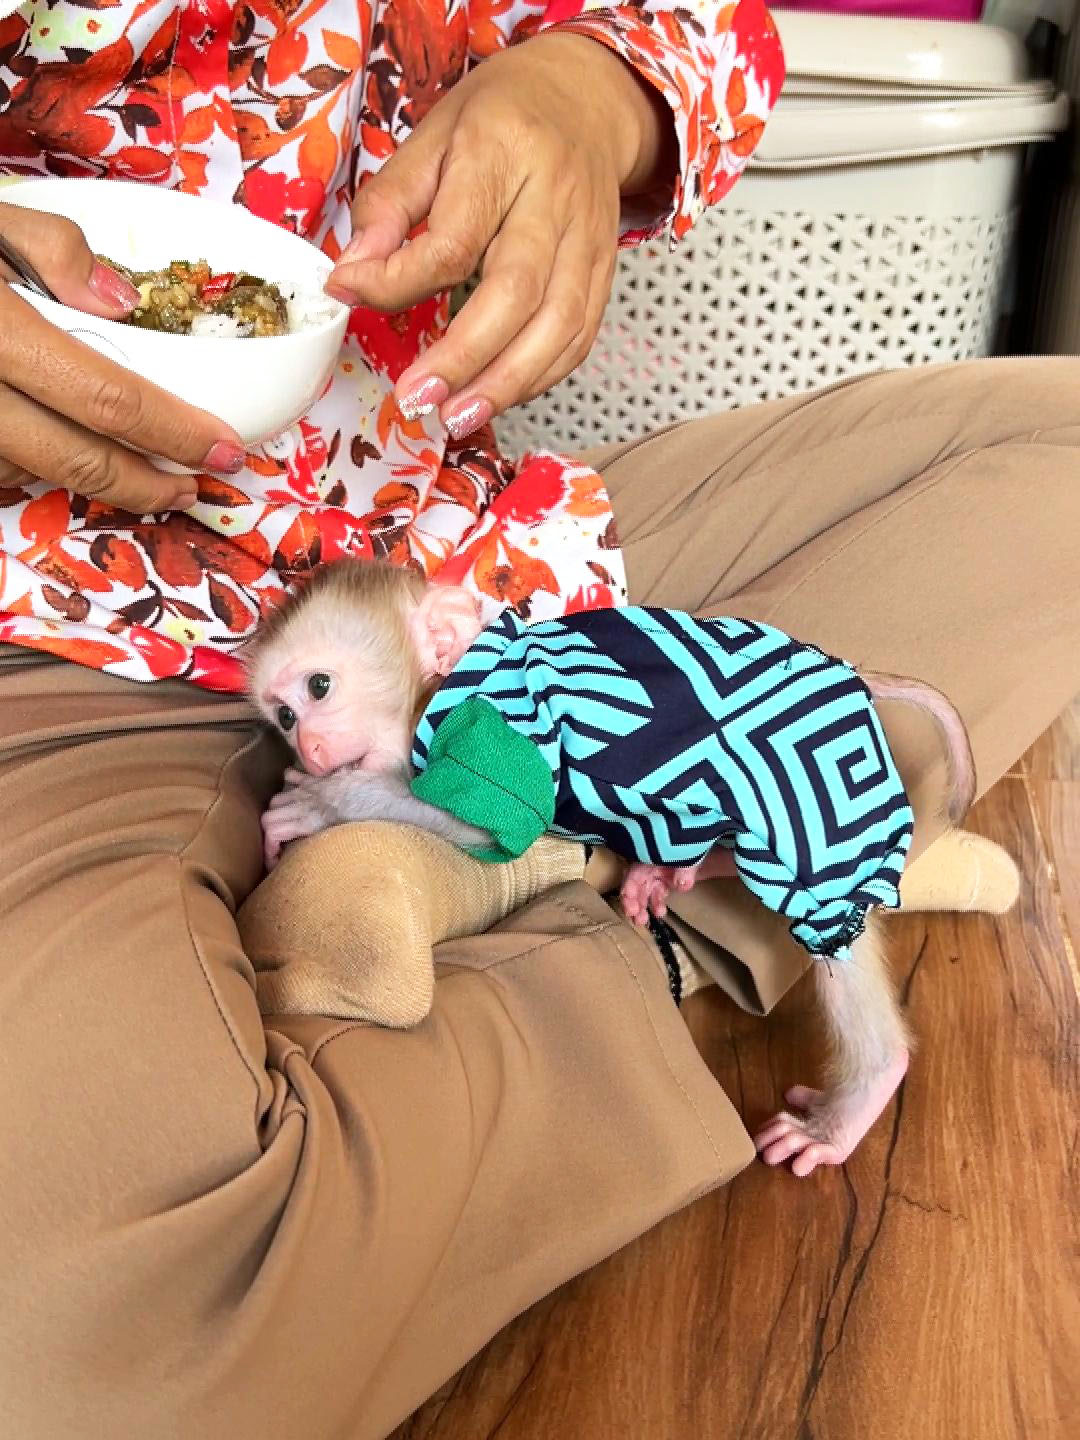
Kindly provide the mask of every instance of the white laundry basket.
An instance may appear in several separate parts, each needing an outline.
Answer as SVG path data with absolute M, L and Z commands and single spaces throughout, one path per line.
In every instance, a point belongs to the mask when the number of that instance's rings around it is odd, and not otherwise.
M 797 392 L 874 369 L 991 354 L 1008 279 L 1026 145 L 1052 137 L 1067 122 L 1068 104 L 1048 83 L 1030 81 L 1025 51 L 1013 35 L 984 26 L 778 13 L 790 77 L 753 164 L 725 204 L 707 212 L 673 254 L 665 241 L 622 255 L 602 329 L 587 362 L 552 391 L 498 421 L 500 439 L 513 452 L 540 446 L 569 451 L 628 439 L 673 421 Z

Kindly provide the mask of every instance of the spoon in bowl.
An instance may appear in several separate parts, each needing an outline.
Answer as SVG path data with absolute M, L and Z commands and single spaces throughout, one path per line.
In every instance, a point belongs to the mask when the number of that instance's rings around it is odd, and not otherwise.
M 60 303 L 57 297 L 33 266 L 4 236 L 0 234 L 0 258 L 15 274 L 19 282 L 34 290 L 43 297 L 56 303 Z

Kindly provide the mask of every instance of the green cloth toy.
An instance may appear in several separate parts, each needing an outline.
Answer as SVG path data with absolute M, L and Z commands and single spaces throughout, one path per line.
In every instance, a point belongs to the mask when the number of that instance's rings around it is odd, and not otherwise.
M 494 844 L 469 850 L 476 859 L 501 863 L 521 856 L 552 824 L 555 808 L 555 786 L 551 770 L 534 743 L 514 729 L 488 701 L 470 696 L 442 719 L 430 746 L 427 767 L 411 782 L 415 796 L 491 833 Z

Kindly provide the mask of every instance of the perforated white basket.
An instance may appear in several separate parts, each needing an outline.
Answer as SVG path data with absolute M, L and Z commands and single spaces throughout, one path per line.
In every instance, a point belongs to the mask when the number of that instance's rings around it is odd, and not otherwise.
M 987 33 L 986 27 L 929 25 L 877 20 L 868 22 L 889 63 L 863 80 L 834 75 L 835 94 L 805 82 L 777 110 L 755 162 L 725 205 L 707 212 L 674 254 L 665 242 L 622 254 L 602 329 L 587 362 L 552 391 L 498 421 L 501 441 L 512 453 L 542 446 L 568 451 L 626 440 L 671 422 L 801 391 L 872 370 L 991 354 L 1009 275 L 1025 146 L 1064 127 L 1068 106 L 1043 85 L 1022 82 L 1023 53 L 1011 38 Z M 806 50 L 807 26 L 821 52 L 819 16 L 787 15 L 782 27 L 790 68 Z M 915 61 L 928 29 L 932 34 L 936 68 L 905 86 L 897 76 L 897 47 Z M 940 62 L 942 27 L 955 53 L 975 31 L 973 69 L 954 74 Z M 874 46 L 858 39 L 865 26 L 847 17 L 843 54 L 873 58 Z M 904 27 L 907 49 L 892 32 L 881 42 L 881 27 Z M 963 99 L 943 100 L 952 82 Z

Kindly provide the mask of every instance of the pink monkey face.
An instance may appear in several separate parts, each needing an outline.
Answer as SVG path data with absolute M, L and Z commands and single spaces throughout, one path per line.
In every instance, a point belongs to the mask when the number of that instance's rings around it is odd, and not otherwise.
M 403 717 L 387 714 L 384 707 L 374 705 L 360 675 L 344 675 L 329 662 L 324 664 L 316 657 L 290 664 L 274 674 L 259 692 L 259 706 L 296 754 L 304 768 L 312 775 L 324 775 L 348 765 L 366 769 L 385 769 L 405 759 L 408 739 Z

